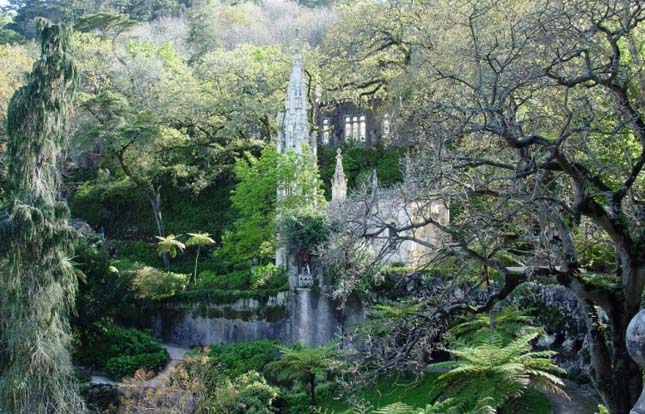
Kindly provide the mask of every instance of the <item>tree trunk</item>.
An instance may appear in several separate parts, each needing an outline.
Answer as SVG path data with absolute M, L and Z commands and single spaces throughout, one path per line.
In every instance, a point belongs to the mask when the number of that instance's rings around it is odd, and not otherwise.
M 605 327 L 596 309 L 596 304 L 590 300 L 580 300 L 586 315 L 585 317 L 590 339 L 591 377 L 597 390 L 605 405 L 612 414 L 629 414 L 631 409 L 638 399 L 642 390 L 642 376 L 640 368 L 631 358 L 627 352 L 625 338 L 627 326 L 639 309 L 639 305 L 634 305 L 632 301 L 617 295 L 609 296 L 604 299 L 607 303 L 603 307 L 608 319 Z M 629 271 L 641 272 L 641 269 L 630 269 Z
M 315 383 L 315 374 L 310 374 L 309 378 L 310 396 L 310 406 L 313 407 L 316 405 Z
M 160 191 L 148 190 L 148 198 L 150 202 L 157 229 L 158 237 L 165 237 L 165 233 L 161 211 L 160 206 Z M 168 253 L 163 253 L 162 258 L 165 269 L 168 271 L 170 263 Z
M 198 261 L 200 254 L 201 246 L 197 246 L 197 251 L 195 260 L 194 271 L 194 283 L 196 286 L 197 276 L 198 265 Z

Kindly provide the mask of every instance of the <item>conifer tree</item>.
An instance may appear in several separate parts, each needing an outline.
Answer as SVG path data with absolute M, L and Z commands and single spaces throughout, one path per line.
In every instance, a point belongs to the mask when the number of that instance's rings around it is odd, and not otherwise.
M 65 129 L 77 83 L 77 72 L 68 51 L 69 29 L 63 25 L 53 25 L 44 20 L 37 22 L 41 37 L 41 57 L 34 65 L 25 85 L 16 92 L 9 105 L 7 117 L 7 169 L 6 196 L 0 217 L 0 301 L 1 309 L 0 336 L 0 411 L 4 414 L 77 414 L 86 411 L 75 382 L 69 350 L 70 340 L 68 314 L 73 307 L 77 286 L 77 274 L 72 264 L 74 231 L 68 224 L 69 209 L 58 197 L 59 177 L 58 165 L 65 140 Z

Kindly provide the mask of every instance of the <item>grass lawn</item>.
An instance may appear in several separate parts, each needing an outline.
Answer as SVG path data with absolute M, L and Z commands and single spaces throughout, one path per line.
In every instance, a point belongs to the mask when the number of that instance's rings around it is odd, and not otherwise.
M 440 374 L 436 373 L 427 373 L 423 377 L 417 378 L 413 376 L 390 376 L 380 378 L 376 383 L 360 392 L 360 396 L 374 408 L 380 408 L 399 401 L 417 408 L 423 408 L 438 395 L 439 389 L 434 386 L 434 382 Z M 534 390 L 528 390 L 522 398 L 512 407 L 508 407 L 507 413 L 526 414 L 551 414 L 551 404 L 546 396 Z M 352 411 L 346 401 L 327 398 L 319 405 L 323 412 L 341 414 L 347 414 Z

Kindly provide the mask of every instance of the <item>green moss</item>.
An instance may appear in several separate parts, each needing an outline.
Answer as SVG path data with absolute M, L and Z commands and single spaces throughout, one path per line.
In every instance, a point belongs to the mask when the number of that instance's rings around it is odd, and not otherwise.
M 258 289 L 254 290 L 214 289 L 209 289 L 186 291 L 170 298 L 165 299 L 163 303 L 172 304 L 170 303 L 182 304 L 213 304 L 218 305 L 231 304 L 241 299 L 256 299 L 262 304 L 266 304 L 271 296 L 275 296 L 279 293 L 285 291 L 286 289 Z

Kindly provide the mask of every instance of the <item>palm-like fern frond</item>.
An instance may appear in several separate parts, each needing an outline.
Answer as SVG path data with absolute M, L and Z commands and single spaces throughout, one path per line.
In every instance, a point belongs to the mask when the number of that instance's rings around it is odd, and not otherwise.
M 401 402 L 395 402 L 397 403 L 390 404 L 384 407 L 378 409 L 374 411 L 374 414 L 419 414 L 420 410 L 416 409 L 411 406 Z
M 472 346 L 463 345 L 450 351 L 458 360 L 437 365 L 451 366 L 454 369 L 438 377 L 437 384 L 445 388 L 449 396 L 467 397 L 465 403 L 468 408 L 476 407 L 476 402 L 490 397 L 494 407 L 498 407 L 510 400 L 518 398 L 530 387 L 566 396 L 564 389 L 564 384 L 558 376 L 567 373 L 553 362 L 552 358 L 555 353 L 549 351 L 531 352 L 531 342 L 538 334 L 534 332 L 516 339 L 504 346 L 488 343 Z
M 184 243 L 178 240 L 178 236 L 172 234 L 164 237 L 155 236 L 159 240 L 157 244 L 157 252 L 159 256 L 167 254 L 172 258 L 176 257 L 179 251 L 183 251 L 186 247 Z

